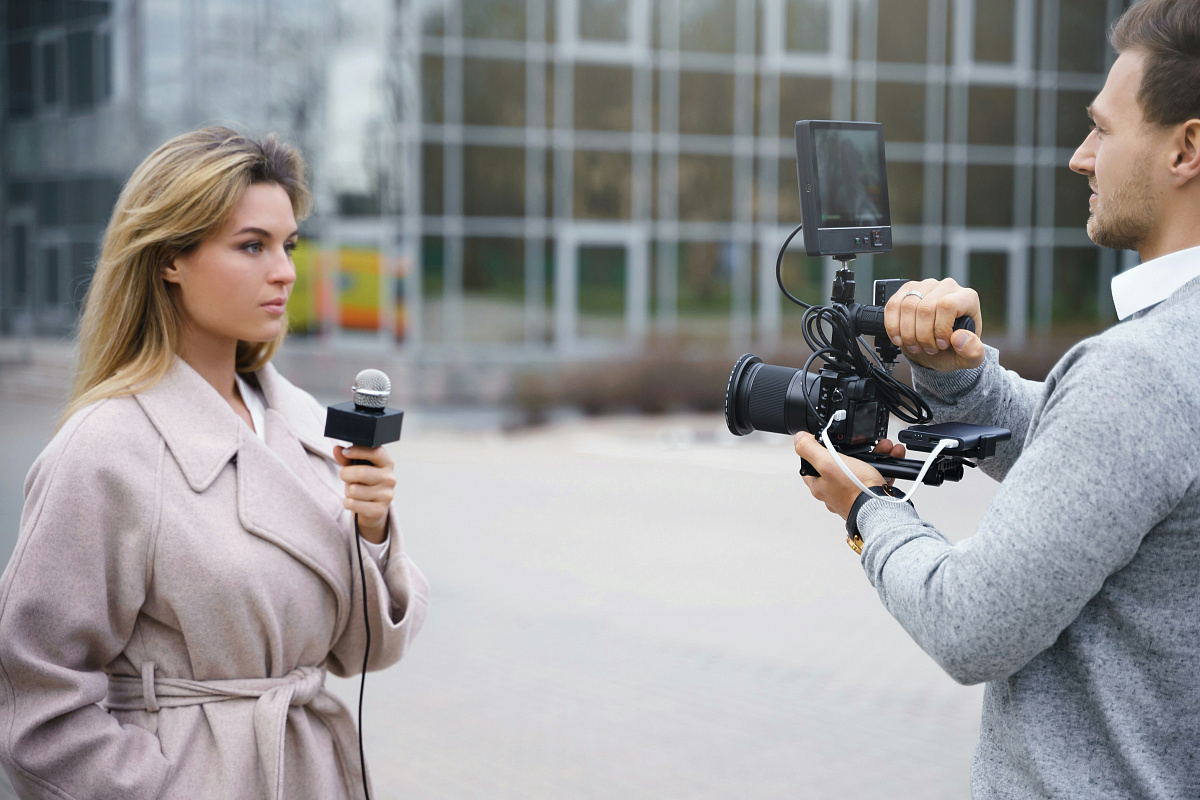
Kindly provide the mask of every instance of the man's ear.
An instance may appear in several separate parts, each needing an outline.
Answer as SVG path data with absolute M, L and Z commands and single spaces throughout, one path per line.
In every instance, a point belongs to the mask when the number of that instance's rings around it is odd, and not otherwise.
M 1179 126 L 1175 139 L 1175 156 L 1171 169 L 1172 174 L 1178 183 L 1182 185 L 1196 178 L 1200 173 L 1200 119 L 1191 119 Z

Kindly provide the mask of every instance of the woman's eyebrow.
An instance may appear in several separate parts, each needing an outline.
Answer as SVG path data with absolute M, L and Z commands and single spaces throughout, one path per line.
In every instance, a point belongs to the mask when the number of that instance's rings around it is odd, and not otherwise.
M 267 238 L 272 238 L 273 235 L 268 231 L 264 229 L 252 226 L 248 226 L 231 235 L 235 236 L 246 233 L 252 233 Z M 298 235 L 299 230 L 298 228 L 283 238 L 285 239 L 289 239 Z

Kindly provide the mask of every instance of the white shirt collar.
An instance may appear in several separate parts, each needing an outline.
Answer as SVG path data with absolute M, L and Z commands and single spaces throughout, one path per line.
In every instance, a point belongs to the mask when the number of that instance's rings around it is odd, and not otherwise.
M 265 401 L 262 395 L 239 375 L 234 375 L 243 401 L 251 416 L 255 432 L 260 439 L 265 439 L 264 419 L 265 415 Z
M 1200 275 L 1200 246 L 1174 252 L 1141 264 L 1117 275 L 1112 278 L 1111 287 L 1115 308 L 1119 319 L 1123 320 L 1135 313 L 1149 308 L 1163 301 L 1184 284 Z

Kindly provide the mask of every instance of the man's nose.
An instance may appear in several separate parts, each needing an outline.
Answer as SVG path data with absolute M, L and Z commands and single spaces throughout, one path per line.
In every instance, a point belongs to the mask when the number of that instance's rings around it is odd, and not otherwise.
M 1078 147 L 1069 162 L 1070 169 L 1077 173 L 1089 176 L 1094 175 L 1095 154 L 1094 149 L 1095 131 L 1092 131 Z

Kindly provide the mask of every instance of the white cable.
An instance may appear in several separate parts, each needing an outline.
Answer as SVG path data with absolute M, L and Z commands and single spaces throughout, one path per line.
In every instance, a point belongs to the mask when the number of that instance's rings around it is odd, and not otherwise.
M 893 503 L 901 503 L 910 501 L 920 486 L 927 472 L 943 450 L 958 442 L 949 437 L 938 440 L 934 449 L 916 477 L 914 487 L 904 497 L 895 497 L 880 495 L 879 499 Z M 831 417 L 821 434 L 821 438 L 826 448 L 830 453 L 841 470 L 861 490 L 865 492 L 871 491 L 853 473 L 830 442 L 828 438 L 828 432 L 833 423 L 844 420 L 846 416 L 845 410 L 838 410 Z

